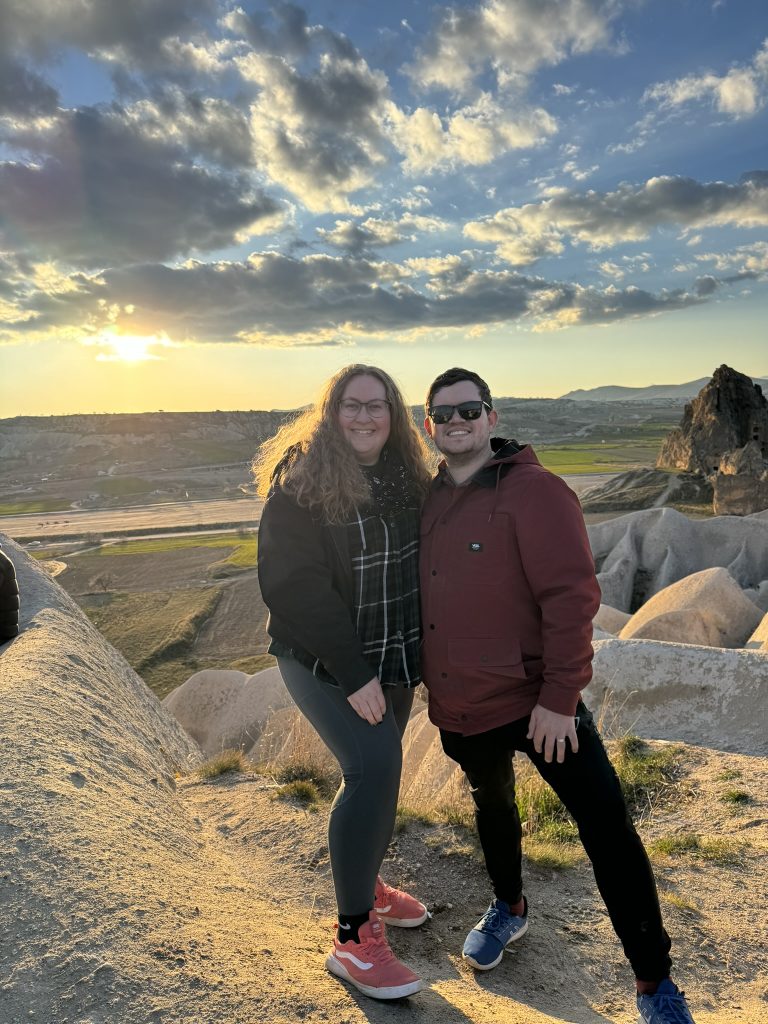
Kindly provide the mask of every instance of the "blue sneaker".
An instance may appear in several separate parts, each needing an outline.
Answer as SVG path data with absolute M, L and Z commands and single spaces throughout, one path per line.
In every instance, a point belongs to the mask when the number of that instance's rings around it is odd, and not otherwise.
M 695 1024 L 689 1011 L 684 995 L 669 978 L 660 983 L 656 993 L 652 995 L 638 995 L 637 1002 L 641 1024 Z
M 464 944 L 462 955 L 477 970 L 489 970 L 500 964 L 505 948 L 510 944 L 523 936 L 528 927 L 528 904 L 525 900 L 524 911 L 522 916 L 511 914 L 508 903 L 495 898 L 476 926 L 470 931 Z

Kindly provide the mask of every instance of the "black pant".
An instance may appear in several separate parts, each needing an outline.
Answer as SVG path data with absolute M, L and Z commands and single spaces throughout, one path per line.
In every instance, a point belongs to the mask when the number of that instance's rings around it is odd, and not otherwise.
M 582 842 L 592 864 L 596 882 L 624 951 L 638 979 L 653 982 L 669 977 L 671 940 L 663 927 L 658 897 L 650 863 L 629 815 L 616 772 L 610 762 L 590 712 L 581 702 L 577 710 L 579 751 L 574 755 L 569 746 L 563 763 L 547 763 L 527 738 L 529 716 L 478 735 L 468 736 L 441 730 L 442 745 L 447 755 L 459 763 L 471 786 L 478 832 L 488 871 L 497 897 L 513 904 L 522 897 L 522 830 L 515 798 L 514 751 L 523 751 L 564 804 L 575 821 Z

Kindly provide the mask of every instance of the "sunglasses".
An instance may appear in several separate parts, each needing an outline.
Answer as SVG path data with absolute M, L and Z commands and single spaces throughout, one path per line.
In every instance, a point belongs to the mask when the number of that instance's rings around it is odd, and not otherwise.
M 479 401 L 468 401 L 455 405 L 439 405 L 431 407 L 428 411 L 429 418 L 436 424 L 445 424 L 451 420 L 456 410 L 462 419 L 468 421 L 480 418 L 483 408 L 491 412 L 491 406 L 484 402 Z

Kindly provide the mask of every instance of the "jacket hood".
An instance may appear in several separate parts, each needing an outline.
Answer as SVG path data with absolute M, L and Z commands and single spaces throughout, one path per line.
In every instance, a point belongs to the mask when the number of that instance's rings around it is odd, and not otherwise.
M 491 458 L 478 470 L 472 478 L 472 482 L 481 486 L 497 486 L 499 477 L 499 470 L 501 465 L 513 464 L 518 465 L 524 464 L 540 466 L 540 462 L 530 445 L 526 444 L 521 445 L 516 440 L 497 437 L 492 437 L 490 443 L 493 454 Z M 438 479 L 445 483 L 450 481 L 446 461 L 442 460 L 438 468 Z

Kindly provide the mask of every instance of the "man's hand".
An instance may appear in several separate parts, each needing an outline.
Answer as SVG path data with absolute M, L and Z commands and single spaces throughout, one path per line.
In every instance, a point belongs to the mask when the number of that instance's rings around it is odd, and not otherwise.
M 553 751 L 556 751 L 556 759 L 559 764 L 564 761 L 566 750 L 566 741 L 570 741 L 570 745 L 573 753 L 577 753 L 579 748 L 576 730 L 576 722 L 574 716 L 563 715 L 544 708 L 537 704 L 531 714 L 527 738 L 533 740 L 534 747 L 537 753 L 541 753 L 543 748 L 545 761 L 549 763 L 553 761 Z
M 382 722 L 386 709 L 386 703 L 380 682 L 376 675 L 367 683 L 346 698 L 358 715 L 373 725 Z

